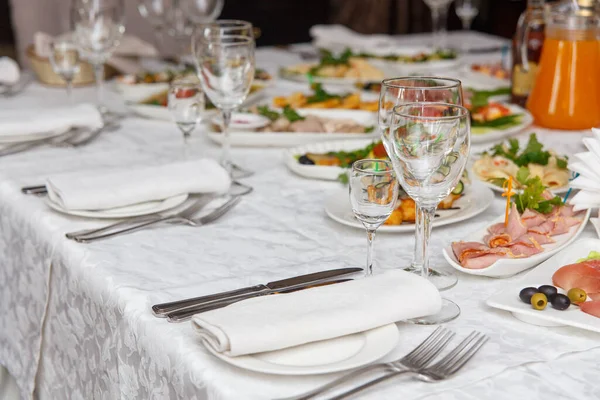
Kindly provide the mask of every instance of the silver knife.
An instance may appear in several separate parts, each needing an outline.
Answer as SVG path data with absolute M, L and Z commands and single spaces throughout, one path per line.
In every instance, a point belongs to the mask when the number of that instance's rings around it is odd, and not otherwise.
M 323 271 L 267 283 L 220 293 L 181 300 L 154 305 L 152 307 L 154 315 L 158 317 L 164 317 L 173 311 L 189 307 L 212 304 L 224 300 L 242 298 L 244 299 L 261 295 L 267 292 L 289 289 L 306 285 L 321 283 L 329 279 L 356 273 L 363 271 L 363 268 L 346 268 Z
M 246 299 L 268 295 L 288 293 L 315 287 L 341 283 L 353 280 L 354 279 L 336 279 L 338 280 L 327 281 L 319 283 L 307 283 L 290 288 L 264 291 L 257 294 L 250 294 L 244 297 L 232 298 L 227 299 L 208 304 L 183 308 L 172 312 L 166 315 L 169 322 L 174 322 L 174 323 L 187 321 L 197 314 L 225 307 L 235 303 Z

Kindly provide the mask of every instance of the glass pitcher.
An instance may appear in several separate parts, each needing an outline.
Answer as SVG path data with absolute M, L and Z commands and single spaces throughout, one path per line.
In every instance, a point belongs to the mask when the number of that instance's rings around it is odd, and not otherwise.
M 545 6 L 545 37 L 538 71 L 534 86 L 527 102 L 527 107 L 534 117 L 535 123 L 539 126 L 552 129 L 581 130 L 600 126 L 600 21 L 598 10 L 598 0 L 570 0 Z M 523 68 L 527 67 L 527 52 L 524 51 Z M 518 46 L 524 46 L 521 41 Z

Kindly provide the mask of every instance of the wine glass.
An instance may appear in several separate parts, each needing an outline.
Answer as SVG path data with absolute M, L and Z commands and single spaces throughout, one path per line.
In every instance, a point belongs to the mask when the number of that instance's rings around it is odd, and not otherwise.
M 196 24 L 205 24 L 214 21 L 220 14 L 224 5 L 224 0 L 179 0 L 179 4 L 181 8 L 187 16 L 189 20 Z
M 197 70 L 203 90 L 213 104 L 221 110 L 223 123 L 222 136 L 222 150 L 221 163 L 233 176 L 233 164 L 230 157 L 230 145 L 229 128 L 232 112 L 243 103 L 249 92 L 253 80 L 255 65 L 255 47 L 254 40 L 248 36 L 211 34 L 201 31 L 194 36 L 193 45 L 193 52 Z
M 235 36 L 246 36 L 250 38 L 254 38 L 254 30 L 252 24 L 249 22 L 241 20 L 236 20 L 229 19 L 225 20 L 218 20 L 208 24 L 204 24 L 198 27 L 198 32 L 201 37 L 222 36 L 226 35 Z
M 164 29 L 166 22 L 166 14 L 172 5 L 173 0 L 138 0 L 138 4 L 137 9 L 141 16 L 148 21 L 153 28 L 157 44 L 162 43 Z
M 414 102 L 441 102 L 463 105 L 463 98 L 461 82 L 455 79 L 435 77 L 400 77 L 383 80 L 380 93 L 378 113 L 379 128 L 383 136 L 387 135 L 392 121 L 394 107 L 402 104 Z M 415 218 L 415 245 L 414 258 L 411 266 L 405 270 L 422 275 L 424 266 L 419 250 L 422 246 L 422 234 L 423 214 L 417 208 Z M 429 268 L 428 272 L 431 282 L 440 290 L 448 289 L 457 284 L 457 276 L 449 271 Z
M 349 193 L 352 209 L 356 218 L 362 223 L 366 230 L 368 242 L 367 255 L 366 276 L 372 275 L 373 265 L 373 243 L 376 231 L 389 217 L 395 208 L 398 195 L 398 186 L 392 165 L 389 161 L 374 159 L 363 159 L 353 163 L 349 181 Z
M 178 127 L 183 134 L 184 144 L 184 154 L 187 159 L 187 153 L 189 149 L 189 145 L 188 141 L 191 133 L 201 121 L 205 107 L 205 98 L 201 86 L 197 80 L 186 79 L 173 81 L 170 85 L 168 93 L 168 107 Z
M 461 19 L 463 30 L 469 30 L 471 26 L 473 19 L 477 16 L 479 11 L 477 7 L 472 0 L 456 0 L 455 7 L 455 11 L 458 17 Z
M 67 95 L 69 103 L 72 104 L 72 83 L 76 74 L 80 71 L 80 59 L 79 52 L 71 36 L 68 35 L 56 38 L 50 43 L 50 61 L 54 72 L 64 80 L 66 84 Z
M 423 222 L 421 228 L 422 246 L 418 250 L 423 261 L 422 277 L 429 279 L 429 241 L 432 228 L 431 224 L 438 205 L 454 188 L 462 176 L 470 152 L 470 119 L 468 110 L 460 105 L 435 102 L 416 102 L 396 106 L 393 110 L 392 123 L 388 133 L 383 136 L 384 142 L 398 179 L 404 190 L 415 202 L 417 207 L 423 214 Z M 460 313 L 459 306 L 444 298 L 441 311 L 437 314 L 408 321 L 419 324 L 439 324 L 456 318 Z
M 90 62 L 94 67 L 97 89 L 97 100 L 100 109 L 105 112 L 103 105 L 103 92 L 104 64 L 118 46 L 125 30 L 124 23 L 124 0 L 99 0 L 89 1 L 79 0 L 74 3 L 71 12 L 72 24 L 74 28 L 74 38 L 82 58 Z
M 430 8 L 432 17 L 433 42 L 433 46 L 439 49 L 446 49 L 447 45 L 447 19 L 449 7 L 453 0 L 424 0 L 425 4 Z

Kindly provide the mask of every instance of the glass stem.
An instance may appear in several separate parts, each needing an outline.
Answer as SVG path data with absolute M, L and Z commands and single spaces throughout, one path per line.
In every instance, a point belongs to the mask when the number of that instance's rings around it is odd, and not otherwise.
M 436 207 L 417 205 L 418 209 L 422 215 L 422 222 L 419 227 L 419 232 L 418 234 L 421 238 L 421 244 L 416 256 L 422 260 L 421 272 L 421 276 L 427 279 L 429 275 L 429 259 L 428 248 L 432 225 L 431 224 L 435 215 Z
M 366 273 L 365 271 L 366 276 L 368 276 L 372 275 L 373 269 L 373 244 L 375 237 L 375 230 L 369 229 L 367 229 L 367 239 L 368 241 L 367 254 Z
M 232 166 L 230 156 L 230 142 L 229 127 L 231 119 L 232 110 L 222 110 L 223 126 L 223 137 L 222 144 L 221 163 L 230 174 L 232 173 Z
M 441 7 L 432 9 L 432 26 L 434 41 L 434 47 L 440 49 L 445 49 L 446 47 L 447 18 L 448 10 L 448 6 Z
M 73 105 L 72 92 L 72 79 L 68 79 L 67 78 L 66 83 L 67 98 L 69 105 Z
M 94 64 L 95 79 L 96 81 L 97 99 L 98 106 L 102 111 L 103 107 L 103 91 L 104 69 L 104 64 L 101 62 Z
M 417 207 L 416 209 L 415 222 L 415 239 L 414 256 L 410 271 L 415 272 L 421 273 L 423 268 L 424 261 L 423 259 L 423 255 L 421 250 L 423 246 L 423 213 L 421 209 Z

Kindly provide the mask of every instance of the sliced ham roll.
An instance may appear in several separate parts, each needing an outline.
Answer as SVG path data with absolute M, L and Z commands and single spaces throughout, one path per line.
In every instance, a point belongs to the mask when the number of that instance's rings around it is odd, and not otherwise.
M 486 236 L 485 236 L 483 240 L 485 244 L 491 248 L 493 248 L 508 245 L 511 241 L 511 237 L 507 234 L 504 233 L 500 234 L 495 234 L 497 235 L 490 234 Z
M 545 222 L 548 219 L 544 215 L 536 211 L 528 209 L 521 215 L 522 222 L 528 229 L 539 225 Z

